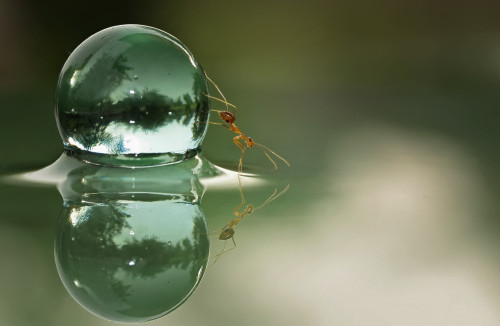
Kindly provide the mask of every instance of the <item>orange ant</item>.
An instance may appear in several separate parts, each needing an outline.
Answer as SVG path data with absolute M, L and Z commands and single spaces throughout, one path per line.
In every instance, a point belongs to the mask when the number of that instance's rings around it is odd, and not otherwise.
M 218 86 L 210 79 L 206 73 L 205 74 L 206 78 L 212 83 L 222 97 L 222 99 L 203 93 L 207 97 L 225 104 L 227 109 L 223 111 L 221 110 L 210 109 L 210 111 L 217 112 L 225 123 L 209 122 L 210 124 L 221 125 L 227 129 L 238 134 L 233 139 L 233 141 L 238 148 L 242 151 L 238 166 L 238 172 L 242 173 L 243 158 L 247 148 L 253 148 L 255 144 L 262 149 L 264 153 L 274 166 L 277 171 L 278 167 L 276 163 L 271 157 L 268 152 L 281 160 L 289 167 L 290 165 L 288 161 L 267 147 L 254 141 L 251 137 L 247 137 L 234 123 L 236 119 L 235 114 L 237 110 L 236 106 L 228 102 Z M 233 112 L 229 111 L 229 107 L 233 107 Z M 243 140 L 246 144 L 246 147 L 242 142 Z
M 246 203 L 241 184 L 240 176 L 238 174 L 239 189 L 241 198 L 241 202 L 233 211 L 233 213 L 236 217 L 224 226 L 218 237 L 219 240 L 227 240 L 231 239 L 233 243 L 233 247 L 227 250 L 226 251 L 226 246 L 227 242 L 224 243 L 224 248 L 220 253 L 215 256 L 216 258 L 212 265 L 215 264 L 221 255 L 236 248 L 236 243 L 234 239 L 235 230 L 234 229 L 238 224 L 244 217 L 261 208 L 267 205 L 279 197 L 287 191 L 291 187 L 288 184 L 282 191 L 278 193 L 277 187 L 272 194 L 259 206 L 255 207 L 251 204 L 246 205 L 244 209 L 240 211 L 240 210 Z

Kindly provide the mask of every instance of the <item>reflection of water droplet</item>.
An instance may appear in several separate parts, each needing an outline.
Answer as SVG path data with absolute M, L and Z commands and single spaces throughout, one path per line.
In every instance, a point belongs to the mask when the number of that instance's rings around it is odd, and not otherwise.
M 133 78 L 136 80 L 139 78 L 138 75 L 134 75 Z
M 130 191 L 128 180 L 124 188 L 107 188 L 110 182 L 104 182 L 102 189 L 96 182 L 91 191 L 103 191 L 95 196 L 86 193 L 76 202 L 72 200 L 68 202 L 69 206 L 60 214 L 54 251 L 58 273 L 67 289 L 78 302 L 97 315 L 120 322 L 134 323 L 151 320 L 172 311 L 192 293 L 202 278 L 195 271 L 208 264 L 209 240 L 204 216 L 199 202 L 193 204 L 177 195 L 158 198 L 156 194 L 152 195 L 134 195 L 140 200 L 133 200 L 121 195 Z M 68 185 L 75 185 L 82 176 L 75 174 L 76 179 L 66 180 Z M 123 176 L 129 180 L 130 170 L 123 170 Z M 173 287 L 157 286 L 168 282 Z M 159 218 L 158 213 L 169 218 Z M 72 195 L 75 188 L 71 187 Z

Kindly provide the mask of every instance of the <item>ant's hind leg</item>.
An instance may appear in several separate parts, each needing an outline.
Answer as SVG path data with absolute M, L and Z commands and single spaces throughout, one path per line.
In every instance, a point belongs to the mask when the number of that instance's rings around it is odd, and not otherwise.
M 211 99 L 213 99 L 222 103 L 226 104 L 226 107 L 228 110 L 227 106 L 230 106 L 234 108 L 233 113 L 234 114 L 236 112 L 237 108 L 234 104 L 230 103 L 225 100 L 209 95 L 202 92 L 205 96 Z M 216 111 L 218 110 L 213 110 Z
M 213 266 L 217 261 L 220 257 L 220 255 L 222 255 L 225 251 L 226 246 L 227 242 L 225 240 L 223 249 L 219 254 L 215 255 L 215 259 L 211 265 L 209 266 Z
M 208 121 L 204 121 L 206 122 L 199 122 L 201 123 L 205 123 L 215 125 L 219 125 L 225 127 L 226 129 L 230 129 L 230 127 L 223 123 L 214 122 Z
M 218 236 L 219 235 L 221 231 L 219 230 L 215 230 L 217 231 L 210 231 L 206 233 L 203 233 L 203 235 L 216 236 Z
M 225 102 L 226 106 L 228 105 L 234 108 L 233 114 L 235 114 L 237 109 L 237 107 L 229 103 L 225 97 L 216 83 L 211 79 L 209 77 L 206 72 L 204 72 L 205 76 L 216 89 L 224 100 L 224 101 L 221 100 L 217 98 L 213 98 L 222 102 Z M 208 95 L 207 95 L 207 96 L 211 97 Z
M 225 241 L 223 249 L 219 254 L 215 255 L 215 259 L 211 266 L 213 266 L 218 260 L 222 255 L 236 248 L 236 244 L 234 238 L 235 237 L 232 237 L 233 245 L 235 245 L 231 248 L 226 250 L 227 241 Z
M 234 238 L 235 237 L 232 237 L 233 247 L 230 247 L 232 248 L 226 250 L 225 248 L 227 243 L 224 244 L 224 248 L 223 251 L 222 251 L 218 254 L 215 256 L 217 257 L 216 260 L 222 255 L 230 251 L 235 249 L 236 248 L 236 244 Z M 214 262 L 215 264 L 215 261 Z
M 227 102 L 226 98 L 225 97 L 216 83 L 208 76 L 206 72 L 205 71 L 205 76 L 210 83 L 214 86 L 225 101 Z
M 226 126 L 222 123 L 220 123 L 208 121 L 204 121 L 199 123 L 206 123 L 215 125 L 219 125 Z

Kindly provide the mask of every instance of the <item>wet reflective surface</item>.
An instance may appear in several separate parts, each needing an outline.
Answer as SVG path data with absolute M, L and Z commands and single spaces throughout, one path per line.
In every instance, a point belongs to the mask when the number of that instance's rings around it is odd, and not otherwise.
M 491 200 L 476 160 L 462 148 L 442 137 L 424 135 L 399 128 L 371 125 L 342 131 L 342 137 L 332 143 L 335 149 L 325 159 L 332 168 L 318 175 L 282 170 L 263 178 L 266 182 L 256 187 L 249 178 L 242 181 L 247 202 L 257 206 L 266 200 L 276 186 L 291 183 L 290 189 L 276 201 L 246 217 L 238 225 L 235 235 L 237 247 L 221 256 L 217 263 L 209 267 L 198 287 L 183 305 L 154 323 L 174 323 L 189 324 L 206 320 L 229 325 L 251 309 L 260 308 L 255 318 L 260 324 L 269 318 L 283 325 L 296 319 L 303 322 L 311 318 L 316 325 L 328 324 L 331 319 L 353 324 L 366 322 L 368 317 L 359 316 L 358 310 L 375 319 L 382 312 L 390 325 L 409 318 L 420 321 L 463 324 L 479 322 L 492 325 L 496 324 L 500 263 L 496 258 L 495 200 Z M 101 300 L 109 304 L 103 306 L 119 313 L 118 320 L 144 320 L 144 314 L 155 315 L 157 306 L 166 311 L 172 305 L 170 281 L 188 285 L 194 274 L 192 255 L 169 253 L 168 241 L 178 245 L 180 252 L 185 250 L 181 237 L 193 237 L 195 229 L 186 225 L 182 232 L 177 227 L 205 216 L 209 231 L 217 231 L 210 238 L 212 256 L 221 252 L 225 246 L 217 237 L 224 226 L 234 220 L 233 210 L 241 204 L 237 181 L 208 183 L 200 205 L 191 203 L 199 188 L 190 177 L 166 186 L 154 177 L 131 192 L 131 177 L 127 176 L 119 187 L 103 188 L 103 180 L 121 176 L 95 173 L 89 177 L 77 172 L 58 188 L 69 203 L 65 204 L 53 186 L 37 187 L 2 182 L 3 213 L 2 244 L 5 259 L 15 263 L 3 265 L 2 272 L 14 294 L 4 306 L 11 309 L 22 302 L 55 325 L 77 319 L 81 325 L 105 325 L 109 323 L 86 312 L 76 301 L 95 313 L 109 317 L 109 311 L 101 312 L 92 305 Z M 24 307 L 16 315 L 4 314 L 19 324 L 25 324 Z M 92 256 L 92 246 L 106 246 L 106 256 Z M 134 311 L 123 306 L 123 302 L 139 302 Z M 16 295 L 21 288 L 29 288 L 32 296 Z M 178 262 L 156 258 L 156 250 Z M 154 195 L 142 195 L 148 184 L 153 186 Z M 91 223 L 108 226 L 85 231 Z M 181 301 L 186 292 L 176 289 L 180 293 L 175 300 Z M 160 189 L 172 189 L 168 196 L 162 195 Z M 182 211 L 185 217 L 175 220 L 176 214 Z M 52 247 L 54 236 L 56 248 L 54 261 Z M 177 210 L 176 205 L 188 205 L 184 210 Z M 187 257 L 186 263 L 179 262 L 177 257 Z M 175 272 L 184 271 L 185 275 L 168 275 Z M 229 306 L 233 311 L 220 316 Z M 171 196 L 183 192 L 187 197 Z M 263 156 L 261 170 L 267 163 Z M 178 226 L 173 230 L 168 221 Z
M 249 185 L 263 184 L 263 180 L 252 180 L 235 172 L 214 166 L 200 155 L 180 163 L 147 168 L 132 168 L 100 166 L 76 159 L 64 152 L 54 163 L 37 170 L 14 174 L 6 174 L 1 178 L 2 184 L 27 188 L 42 186 L 57 188 L 63 200 L 61 209 L 55 226 L 54 249 L 55 267 L 62 283 L 70 296 L 84 308 L 95 315 L 109 321 L 127 323 L 138 323 L 154 320 L 170 313 L 179 307 L 193 294 L 200 283 L 209 263 L 213 266 L 221 256 L 227 252 L 225 243 L 223 249 L 209 257 L 210 245 L 209 234 L 217 235 L 219 231 L 209 232 L 205 215 L 201 204 L 203 195 L 208 187 L 220 187 L 230 189 L 235 186 L 241 201 L 233 211 L 237 218 L 227 224 L 233 228 L 246 216 L 275 200 L 287 190 L 277 193 L 277 189 L 262 205 L 254 207 L 246 202 L 243 194 L 242 181 Z M 234 230 L 229 238 L 213 238 L 221 240 L 232 238 L 234 246 L 230 249 L 236 249 Z

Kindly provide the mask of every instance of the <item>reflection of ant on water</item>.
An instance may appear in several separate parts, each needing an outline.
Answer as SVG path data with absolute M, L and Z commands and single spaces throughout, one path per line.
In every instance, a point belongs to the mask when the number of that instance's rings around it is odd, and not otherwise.
M 227 129 L 238 134 L 233 139 L 233 141 L 238 148 L 242 151 L 238 166 L 238 171 L 242 173 L 243 158 L 247 148 L 253 148 L 255 144 L 262 149 L 264 153 L 274 166 L 276 170 L 278 167 L 276 163 L 269 154 L 270 153 L 282 161 L 288 166 L 290 166 L 289 162 L 285 159 L 267 147 L 254 141 L 251 137 L 247 137 L 234 123 L 236 119 L 235 115 L 237 108 L 236 106 L 228 102 L 218 86 L 210 79 L 206 73 L 205 74 L 206 78 L 212 83 L 222 97 L 222 99 L 203 93 L 207 97 L 225 104 L 227 109 L 224 111 L 211 109 L 211 111 L 217 112 L 220 116 L 224 123 L 209 122 L 207 123 L 224 126 Z M 233 112 L 229 111 L 229 107 L 233 107 Z M 246 147 L 242 142 L 243 140 L 246 144 Z
M 283 194 L 289 189 L 290 185 L 287 185 L 282 191 L 278 193 L 277 187 L 272 194 L 259 206 L 255 208 L 251 203 L 245 206 L 246 202 L 243 192 L 241 181 L 239 173 L 238 175 L 239 189 L 241 198 L 241 202 L 233 211 L 233 213 L 236 217 L 224 226 L 218 237 L 219 240 L 223 240 L 225 241 L 231 239 L 233 243 L 233 247 L 227 250 L 226 251 L 226 246 L 227 242 L 224 242 L 224 247 L 222 251 L 215 256 L 215 261 L 212 263 L 215 264 L 220 256 L 227 252 L 236 248 L 236 243 L 234 239 L 235 230 L 234 229 L 238 224 L 244 217 L 261 208 L 267 205 L 279 197 Z

